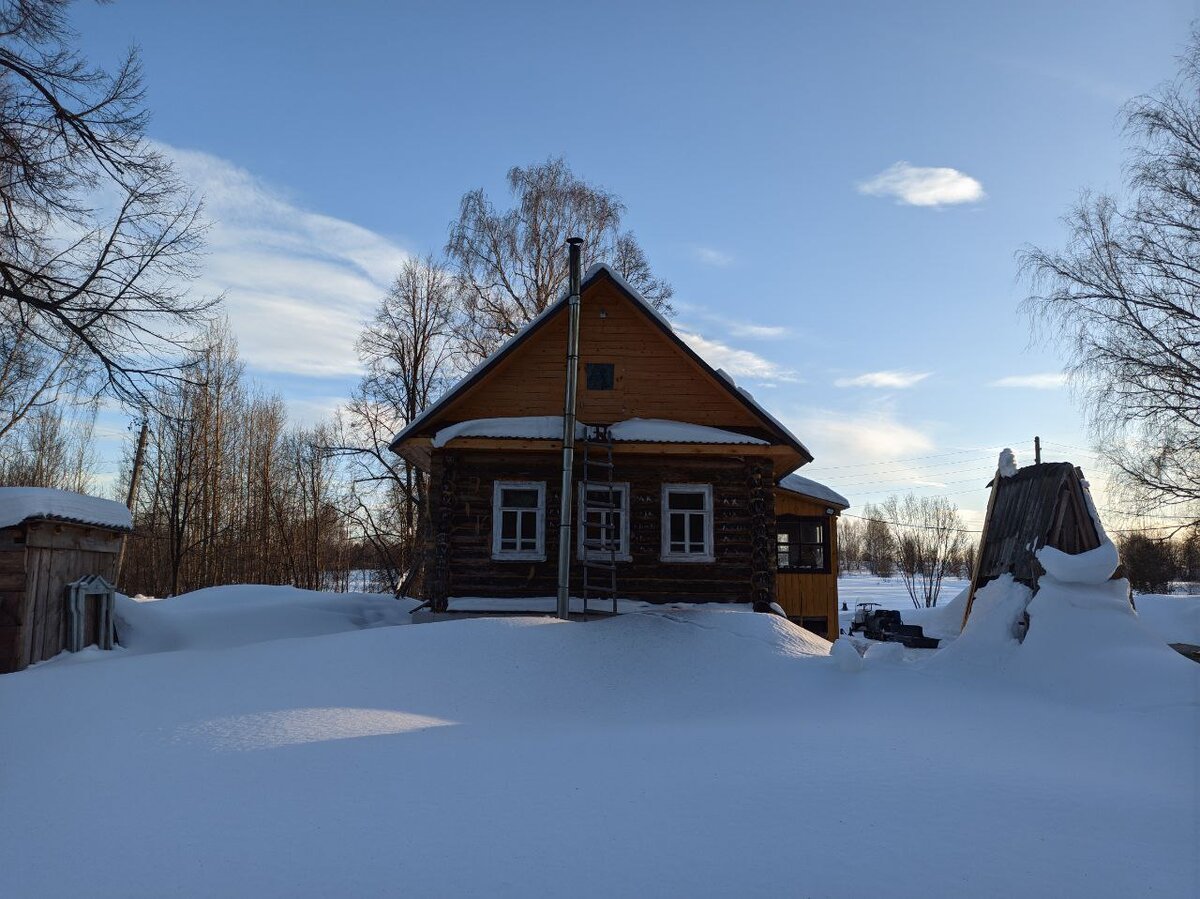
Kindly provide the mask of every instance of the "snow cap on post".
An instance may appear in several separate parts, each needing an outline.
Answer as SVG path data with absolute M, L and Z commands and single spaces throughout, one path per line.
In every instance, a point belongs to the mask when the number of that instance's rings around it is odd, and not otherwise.
M 1015 476 L 1018 471 L 1013 451 L 1009 448 L 1004 448 L 999 455 L 998 468 L 998 472 L 1000 476 L 1006 478 Z

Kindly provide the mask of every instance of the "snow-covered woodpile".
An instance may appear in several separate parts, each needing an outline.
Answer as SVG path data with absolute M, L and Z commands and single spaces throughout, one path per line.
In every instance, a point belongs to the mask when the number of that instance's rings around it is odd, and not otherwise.
M 115 580 L 122 539 L 132 529 L 128 510 L 118 502 L 68 492 L 39 488 L 0 488 L 0 673 L 20 670 L 68 649 L 97 644 L 111 648 L 112 632 L 111 595 L 97 578 L 110 584 Z

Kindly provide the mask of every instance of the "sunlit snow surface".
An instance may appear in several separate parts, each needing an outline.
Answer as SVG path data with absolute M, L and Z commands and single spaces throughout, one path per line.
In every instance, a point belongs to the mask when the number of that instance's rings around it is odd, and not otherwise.
M 1108 595 L 1078 594 L 1050 609 L 1029 608 L 1034 624 L 1024 645 L 1011 637 L 1001 608 L 970 649 L 972 627 L 938 653 L 906 654 L 875 646 L 861 659 L 846 642 L 839 649 L 775 616 L 714 607 L 646 609 L 584 623 L 542 618 L 491 618 L 404 625 L 415 602 L 361 594 L 338 596 L 280 588 L 238 587 L 119 606 L 124 649 L 67 656 L 0 679 L 0 867 L 5 896 L 779 896 L 1076 896 L 1193 895 L 1199 880 L 1196 852 L 1200 667 L 1178 655 Z M 1002 584 L 983 604 L 1013 593 Z

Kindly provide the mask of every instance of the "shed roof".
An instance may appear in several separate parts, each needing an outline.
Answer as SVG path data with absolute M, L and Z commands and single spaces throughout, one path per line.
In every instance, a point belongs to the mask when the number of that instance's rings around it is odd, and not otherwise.
M 48 488 L 26 487 L 0 488 L 0 527 L 9 527 L 33 520 L 48 520 L 95 526 L 123 532 L 132 532 L 132 518 L 129 510 L 119 502 L 83 494 Z
M 979 585 L 1004 573 L 1010 573 L 1018 580 L 1034 587 L 1041 572 L 1035 553 L 1044 546 L 1051 546 L 1072 555 L 1096 548 L 1101 542 L 1100 530 L 1082 472 L 1069 462 L 1035 464 L 1018 469 L 1014 474 L 1000 477 L 994 488 L 995 494 L 985 528 L 979 563 Z
M 725 372 L 714 369 L 676 334 L 670 323 L 631 285 L 607 264 L 597 263 L 588 269 L 582 280 L 581 293 L 599 278 L 606 277 L 682 351 L 704 369 L 720 387 L 759 419 L 770 433 L 775 434 L 781 442 L 794 448 L 806 463 L 813 457 L 795 435 L 761 405 L 744 388 L 738 387 Z M 566 308 L 568 297 L 565 291 L 550 305 L 416 417 L 391 440 L 389 447 L 395 452 L 403 441 L 429 428 L 439 413 L 452 401 L 478 382 L 503 359 L 515 350 L 531 335 L 557 314 Z
M 782 478 L 777 485 L 782 489 L 809 498 L 818 500 L 843 510 L 851 505 L 848 500 L 830 488 L 811 479 L 793 473 Z

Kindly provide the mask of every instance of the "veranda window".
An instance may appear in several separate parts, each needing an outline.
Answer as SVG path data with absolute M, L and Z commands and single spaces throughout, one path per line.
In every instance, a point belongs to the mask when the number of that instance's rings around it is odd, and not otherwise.
M 713 501 L 711 484 L 668 484 L 663 486 L 662 515 L 662 558 L 668 561 L 713 562 Z
M 545 524 L 545 482 L 515 482 L 497 481 L 494 486 L 493 511 L 492 556 L 496 559 L 525 560 L 545 560 L 544 538 Z
M 777 564 L 779 570 L 814 573 L 828 573 L 830 569 L 829 527 L 825 519 L 814 517 L 781 516 L 777 523 Z

